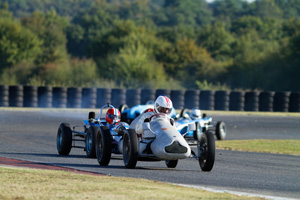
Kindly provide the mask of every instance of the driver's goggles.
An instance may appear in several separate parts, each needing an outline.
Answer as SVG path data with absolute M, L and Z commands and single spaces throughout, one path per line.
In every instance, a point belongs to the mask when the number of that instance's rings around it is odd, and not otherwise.
M 172 108 L 158 107 L 157 110 L 161 113 L 170 114 L 172 109 Z
M 119 119 L 119 116 L 117 115 L 112 114 L 108 114 L 107 117 L 114 120 Z

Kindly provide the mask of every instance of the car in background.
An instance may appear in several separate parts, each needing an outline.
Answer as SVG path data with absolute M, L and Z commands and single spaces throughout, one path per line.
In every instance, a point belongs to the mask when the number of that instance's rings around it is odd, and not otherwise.
M 179 117 L 175 118 L 175 124 L 177 128 L 178 131 L 182 134 L 183 134 L 186 139 L 191 141 L 195 140 L 197 141 L 205 131 L 209 131 L 214 132 L 217 139 L 220 140 L 224 140 L 226 136 L 227 132 L 226 131 L 226 126 L 225 122 L 221 121 L 218 121 L 214 127 L 213 122 L 213 121 L 211 117 L 206 117 L 208 116 L 204 113 L 201 117 L 197 119 L 193 119 L 190 115 L 190 110 L 188 109 L 182 109 L 180 114 Z M 196 131 L 188 131 L 187 133 L 188 125 L 188 124 L 192 123 L 195 123 L 196 127 Z

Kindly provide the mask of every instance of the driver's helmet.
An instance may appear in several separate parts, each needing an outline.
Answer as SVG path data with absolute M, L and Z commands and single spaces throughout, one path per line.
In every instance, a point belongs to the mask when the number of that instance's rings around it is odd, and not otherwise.
M 158 97 L 157 98 L 155 102 L 154 107 L 154 108 L 157 113 L 163 113 L 171 115 L 170 114 L 173 107 L 172 101 L 169 98 L 165 96 L 160 96 Z
M 200 119 L 201 117 L 201 113 L 200 109 L 195 108 L 194 107 L 191 111 L 190 115 L 191 119 L 195 120 L 196 119 Z
M 118 110 L 114 108 L 111 108 L 107 110 L 106 115 L 106 121 L 110 124 L 112 124 L 116 122 L 120 122 L 121 115 L 119 111 L 120 110 Z

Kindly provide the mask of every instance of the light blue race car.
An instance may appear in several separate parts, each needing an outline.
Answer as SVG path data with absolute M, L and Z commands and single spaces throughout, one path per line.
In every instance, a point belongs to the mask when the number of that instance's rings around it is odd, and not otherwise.
M 175 118 L 175 124 L 178 131 L 183 135 L 184 135 L 185 139 L 190 141 L 193 142 L 194 140 L 198 141 L 203 133 L 207 131 L 214 131 L 217 139 L 220 140 L 224 140 L 226 136 L 226 127 L 225 122 L 220 121 L 216 123 L 215 127 L 212 122 L 212 118 L 211 117 L 207 117 L 206 114 L 204 114 L 196 119 L 191 117 L 191 111 L 187 109 L 183 109 L 180 114 L 178 118 Z M 189 124 L 194 122 L 196 126 L 196 130 L 187 132 L 188 128 L 188 124 Z
M 119 108 L 120 113 L 121 111 L 121 121 L 124 122 L 129 123 L 129 125 L 132 121 L 146 110 L 150 108 L 150 109 L 154 109 L 154 103 L 153 101 L 149 101 L 144 105 L 137 105 L 131 108 L 127 108 L 129 107 L 125 104 L 122 104 Z M 171 116 L 172 118 L 176 118 L 177 116 L 175 109 L 173 108 L 171 112 Z

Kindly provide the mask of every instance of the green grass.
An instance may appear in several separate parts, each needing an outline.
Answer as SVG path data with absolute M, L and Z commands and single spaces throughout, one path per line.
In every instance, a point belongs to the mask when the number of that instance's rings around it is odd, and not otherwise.
M 47 199 L 66 199 L 70 200 L 75 199 L 90 199 L 88 200 L 97 199 L 116 199 L 120 200 L 127 199 L 133 200 L 146 199 L 175 200 L 190 199 L 262 199 L 244 196 L 239 196 L 226 193 L 215 193 L 202 190 L 173 185 L 166 183 L 141 179 L 128 178 L 104 176 L 99 176 L 79 174 L 70 172 L 45 170 L 36 169 L 18 168 L 0 167 L 0 200 L 17 200 L 36 199 L 40 200 Z
M 231 150 L 242 151 L 257 152 L 270 153 L 281 154 L 296 155 L 300 155 L 300 140 L 275 140 L 267 139 L 269 140 L 264 140 L 260 139 L 262 140 L 230 140 L 216 141 L 216 147 L 219 149 Z

